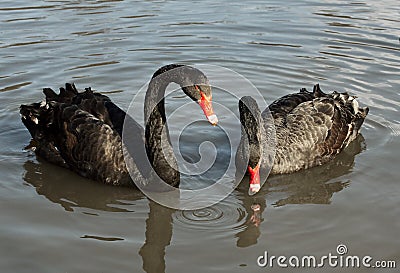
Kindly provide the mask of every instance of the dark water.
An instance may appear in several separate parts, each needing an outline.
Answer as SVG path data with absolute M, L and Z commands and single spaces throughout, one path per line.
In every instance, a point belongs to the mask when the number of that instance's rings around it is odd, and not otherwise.
M 0 272 L 275 272 L 280 268 L 261 268 L 257 266 L 257 257 L 267 251 L 272 255 L 314 255 L 318 257 L 336 252 L 338 244 L 346 244 L 349 255 L 370 256 L 375 260 L 396 260 L 398 271 L 400 254 L 399 148 L 400 64 L 400 5 L 395 0 L 373 1 L 227 1 L 221 4 L 210 1 L 35 1 L 17 0 L 0 2 L 0 105 L 0 174 Z M 105 187 L 42 161 L 24 147 L 29 144 L 30 136 L 19 120 L 19 104 L 42 100 L 41 87 L 57 88 L 67 81 L 74 81 L 79 88 L 90 86 L 99 91 L 105 91 L 119 105 L 126 108 L 133 96 L 159 66 L 174 62 L 220 65 L 244 75 L 259 89 L 268 102 L 302 87 L 312 88 L 313 83 L 319 82 L 323 90 L 347 91 L 358 96 L 361 104 L 370 106 L 370 113 L 364 125 L 361 136 L 336 159 L 327 165 L 290 175 L 271 177 L 260 193 L 253 197 L 248 197 L 246 187 L 240 187 L 223 201 L 211 207 L 196 211 L 177 211 L 162 207 L 129 189 Z M 215 94 L 215 100 L 235 109 L 237 102 Z M 167 100 L 171 109 L 185 98 L 174 97 Z M 344 269 L 345 271 L 374 272 L 378 269 Z M 255 214 L 252 209 L 252 204 L 258 204 L 261 210 Z M 191 142 L 184 142 L 181 148 L 190 150 Z M 332 272 L 332 268 L 326 267 L 321 271 Z M 306 267 L 295 271 L 310 272 Z M 381 272 L 396 272 L 388 269 Z

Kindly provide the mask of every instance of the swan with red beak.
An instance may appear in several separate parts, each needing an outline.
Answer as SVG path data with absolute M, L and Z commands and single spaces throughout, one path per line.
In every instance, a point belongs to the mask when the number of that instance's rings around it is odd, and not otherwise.
M 261 182 L 265 180 L 267 174 L 287 174 L 324 164 L 333 159 L 356 138 L 369 111 L 368 107 L 360 107 L 355 97 L 345 93 L 332 92 L 328 94 L 323 92 L 317 83 L 311 93 L 303 87 L 298 93 L 288 94 L 278 99 L 271 104 L 261 113 L 256 101 L 248 96 L 242 98 L 239 102 L 240 121 L 242 126 L 242 139 L 236 157 L 238 167 L 249 174 L 250 185 L 249 194 L 256 194 L 261 189 Z
M 262 119 L 260 111 L 255 101 L 251 97 L 245 96 L 239 102 L 240 119 L 242 126 L 242 140 L 238 150 L 237 156 L 236 160 L 241 164 L 247 159 L 248 162 L 246 170 L 249 175 L 249 194 L 252 195 L 258 192 L 261 188 L 260 170 L 262 149 Z M 243 139 L 248 139 L 248 145 L 246 145 Z

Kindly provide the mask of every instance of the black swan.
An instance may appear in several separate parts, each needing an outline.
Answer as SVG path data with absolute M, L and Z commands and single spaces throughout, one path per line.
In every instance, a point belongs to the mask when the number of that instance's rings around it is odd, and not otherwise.
M 186 65 L 171 64 L 162 67 L 155 72 L 150 82 L 146 93 L 144 109 L 145 125 L 145 130 L 133 119 L 111 101 L 109 97 L 95 92 L 88 88 L 83 92 L 79 93 L 73 84 L 66 84 L 66 88 L 60 88 L 60 93 L 56 94 L 52 89 L 48 88 L 43 89 L 46 98 L 43 102 L 20 106 L 20 112 L 22 121 L 32 136 L 34 149 L 36 154 L 51 162 L 74 171 L 82 176 L 108 184 L 123 186 L 135 186 L 136 182 L 145 184 L 143 177 L 150 177 L 144 172 L 152 172 L 148 169 L 153 169 L 162 180 L 171 186 L 178 187 L 180 180 L 180 176 L 169 137 L 167 128 L 164 104 L 165 90 L 169 83 L 174 82 L 180 85 L 185 94 L 200 105 L 210 123 L 215 125 L 218 120 L 212 109 L 212 92 L 207 78 L 200 70 Z M 138 150 L 129 152 L 133 157 L 131 166 L 133 175 L 129 174 L 124 157 L 124 151 L 122 143 L 122 135 L 124 122 L 129 125 L 129 140 L 139 142 L 139 145 L 133 145 Z M 151 165 L 143 164 L 143 155 L 147 157 Z M 141 155 L 134 159 L 137 154 Z
M 352 141 L 356 138 L 359 133 L 362 124 L 369 111 L 368 107 L 360 108 L 355 96 L 350 96 L 346 93 L 334 92 L 330 94 L 323 93 L 318 84 L 313 87 L 313 92 L 309 92 L 304 88 L 298 93 L 286 95 L 272 103 L 262 114 L 255 100 L 248 96 L 242 97 L 239 102 L 240 121 L 242 125 L 242 138 L 236 156 L 236 164 L 249 174 L 250 184 L 249 193 L 254 194 L 260 190 L 260 167 L 271 166 L 271 174 L 281 174 L 290 173 L 326 163 L 332 159 Z M 271 125 L 274 125 L 275 135 L 275 157 L 271 156 L 268 152 L 268 138 L 267 131 L 271 131 Z M 248 145 L 244 145 L 245 137 L 248 141 Z M 268 108 L 271 114 L 268 113 Z

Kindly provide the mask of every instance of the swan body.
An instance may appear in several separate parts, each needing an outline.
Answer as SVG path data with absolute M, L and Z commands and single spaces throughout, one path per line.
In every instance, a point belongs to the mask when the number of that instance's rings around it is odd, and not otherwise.
M 270 174 L 280 174 L 291 173 L 323 164 L 331 160 L 354 140 L 360 132 L 361 126 L 369 111 L 367 107 L 360 107 L 355 97 L 344 93 L 334 92 L 330 94 L 324 94 L 317 83 L 313 89 L 312 93 L 303 88 L 298 93 L 286 95 L 270 104 L 266 110 L 261 113 L 255 100 L 250 97 L 243 97 L 239 102 L 239 108 L 242 127 L 242 139 L 237 152 L 236 163 L 243 166 L 246 153 L 248 157 L 247 171 L 250 177 L 250 193 L 256 193 L 260 188 L 260 182 L 259 169 L 268 166 L 272 166 Z M 275 131 L 275 158 L 269 158 L 270 153 L 267 132 L 270 128 L 272 123 Z M 248 148 L 245 148 L 244 141 L 245 137 L 249 142 Z M 271 121 L 269 113 L 273 116 L 273 121 Z
M 152 169 L 165 182 L 175 187 L 179 185 L 180 177 L 170 140 L 168 130 L 162 130 L 167 126 L 164 107 L 165 89 L 170 82 L 174 82 L 180 85 L 185 94 L 201 106 L 210 123 L 214 124 L 218 121 L 212 109 L 211 98 L 211 90 L 207 78 L 200 70 L 184 65 L 171 64 L 163 67 L 155 72 L 149 84 L 144 105 L 145 117 L 145 130 L 106 96 L 95 92 L 88 88 L 83 92 L 79 92 L 73 84 L 66 84 L 65 88 L 60 88 L 60 93 L 56 94 L 52 89 L 46 87 L 43 91 L 46 97 L 44 102 L 21 105 L 20 112 L 22 121 L 29 131 L 32 137 L 36 154 L 53 163 L 71 170 L 85 177 L 108 184 L 120 186 L 135 186 L 139 183 L 149 183 L 143 178 L 148 178 Z M 132 158 L 130 163 L 131 173 L 127 170 L 122 140 L 124 123 L 128 124 L 130 141 L 138 142 L 133 151 L 128 151 Z

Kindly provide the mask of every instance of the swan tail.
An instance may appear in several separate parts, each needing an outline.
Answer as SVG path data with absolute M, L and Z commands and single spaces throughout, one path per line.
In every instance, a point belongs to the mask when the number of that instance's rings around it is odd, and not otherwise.
M 33 150 L 37 154 L 45 159 L 50 162 L 62 167 L 68 168 L 68 164 L 64 160 L 61 155 L 58 149 L 54 143 L 50 138 L 49 133 L 50 129 L 49 128 L 54 119 L 53 112 L 45 101 L 38 103 L 34 103 L 27 105 L 20 105 L 20 111 L 21 119 L 23 123 L 28 130 L 32 137 L 31 145 L 27 147 Z
M 32 138 L 36 139 L 40 139 L 42 131 L 42 127 L 43 122 L 42 121 L 42 117 L 44 116 L 46 102 L 42 102 L 40 103 L 34 103 L 27 105 L 21 105 L 20 107 L 20 111 L 21 119 L 23 123 L 31 134 Z
M 20 112 L 22 121 L 29 131 L 34 139 L 40 138 L 48 133 L 50 125 L 53 123 L 54 117 L 54 105 L 62 103 L 67 104 L 73 104 L 72 100 L 79 94 L 74 84 L 66 83 L 64 87 L 60 88 L 60 92 L 58 95 L 52 88 L 44 88 L 43 92 L 45 96 L 45 100 L 37 103 L 33 103 L 28 105 L 20 105 Z
M 361 127 L 367 115 L 368 115 L 369 109 L 368 107 L 359 107 L 357 102 L 355 98 L 354 99 L 354 100 L 347 104 L 350 104 L 351 109 L 353 109 L 352 121 L 350 126 L 353 128 L 353 131 L 349 141 L 351 141 L 355 139 L 358 135 L 360 133 Z
M 296 113 L 304 116 L 308 115 L 312 118 L 306 118 L 304 122 L 308 122 L 308 126 L 302 126 L 305 128 L 313 128 L 313 134 L 320 137 L 314 142 L 319 143 L 317 146 L 318 153 L 315 154 L 316 161 L 311 164 L 313 166 L 318 163 L 317 161 L 326 162 L 345 148 L 359 135 L 362 125 L 369 111 L 368 107 L 360 107 L 358 102 L 355 96 L 350 96 L 347 92 L 340 93 L 335 91 L 326 95 L 317 84 L 312 91 L 315 97 L 310 105 L 305 104 L 300 107 Z
M 68 167 L 68 166 L 62 157 L 58 148 L 54 141 L 54 136 L 55 132 L 54 127 L 57 122 L 58 118 L 54 110 L 57 105 L 64 104 L 69 105 L 78 94 L 78 92 L 74 84 L 66 83 L 64 88 L 60 88 L 60 92 L 58 95 L 52 88 L 44 88 L 43 91 L 45 98 L 43 101 L 26 105 L 20 105 L 20 111 L 21 119 L 23 123 L 28 130 L 33 140 L 34 145 L 29 146 L 37 154 L 49 161 L 63 167 Z
M 361 127 L 369 111 L 369 107 L 360 107 L 356 96 L 351 96 L 346 92 L 340 93 L 335 91 L 330 95 L 334 100 L 335 104 L 340 110 L 343 121 L 346 121 L 348 128 L 347 133 L 344 140 L 343 146 L 345 147 L 358 136 L 359 132 L 360 134 Z
M 350 142 L 357 137 L 360 131 L 362 125 L 369 111 L 369 107 L 360 107 L 356 96 L 351 96 L 346 92 L 338 93 L 340 92 L 334 91 L 329 94 L 323 92 L 318 84 L 315 84 L 313 90 L 313 95 L 317 98 L 326 97 L 334 100 L 336 107 L 342 110 L 342 120 L 346 120 L 349 127 L 349 132 L 346 138 L 346 142 Z M 344 118 L 345 115 L 348 118 Z

